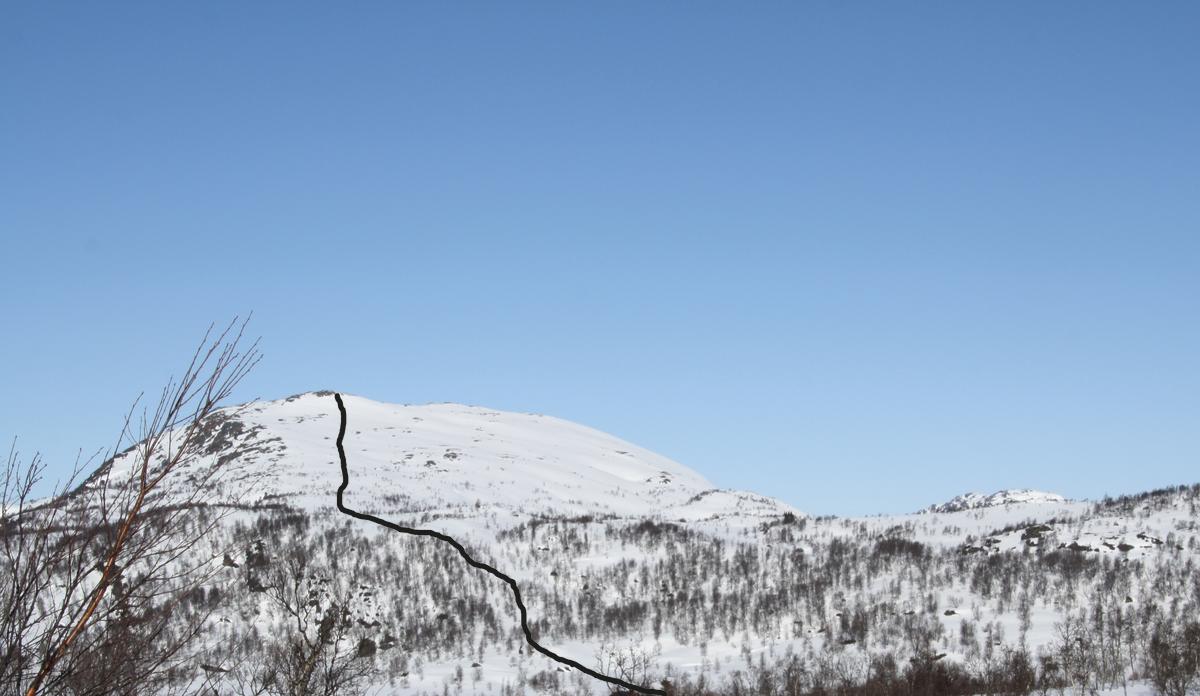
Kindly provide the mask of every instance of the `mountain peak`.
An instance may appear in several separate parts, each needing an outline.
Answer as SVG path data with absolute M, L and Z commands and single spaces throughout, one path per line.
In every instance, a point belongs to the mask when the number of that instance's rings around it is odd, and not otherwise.
M 348 418 L 344 444 L 351 479 L 345 495 L 353 508 L 454 516 L 474 510 L 511 515 L 568 515 L 696 517 L 704 506 L 696 504 L 716 488 L 702 475 L 676 462 L 606 433 L 559 418 L 451 403 L 411 405 L 385 403 L 343 393 Z M 332 505 L 341 477 L 336 448 L 340 417 L 332 392 L 315 390 L 272 401 L 259 401 L 219 410 L 205 427 L 204 441 L 187 469 L 221 460 L 235 464 L 243 477 L 257 481 L 248 504 L 272 502 L 313 509 Z M 777 500 L 726 492 L 735 509 L 763 514 L 798 512 Z
M 950 513 L 981 508 L 996 507 L 1018 504 L 1059 503 L 1066 502 L 1066 498 L 1058 494 L 1045 492 L 1032 489 L 1004 489 L 989 495 L 973 492 L 969 492 L 955 497 L 943 503 L 932 505 L 923 512 L 933 513 Z

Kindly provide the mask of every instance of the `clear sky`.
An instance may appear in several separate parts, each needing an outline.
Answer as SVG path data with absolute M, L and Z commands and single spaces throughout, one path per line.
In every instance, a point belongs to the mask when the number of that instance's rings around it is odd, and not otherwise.
M 1029 486 L 1085 498 L 1200 480 L 1200 4 L 1093 2 L 801 3 L 5 3 L 0 22 L 0 436 L 46 454 L 57 474 L 82 450 L 108 446 L 130 401 L 177 371 L 207 324 L 253 310 L 266 359 L 238 393 L 239 400 L 329 388 L 392 402 L 454 401 L 557 415 L 616 434 L 691 466 L 721 486 L 760 490 L 816 514 L 909 511 L 965 491 Z

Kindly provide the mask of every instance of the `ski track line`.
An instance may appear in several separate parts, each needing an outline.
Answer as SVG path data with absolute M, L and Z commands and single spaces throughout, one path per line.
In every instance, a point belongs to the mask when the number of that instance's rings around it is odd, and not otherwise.
M 638 693 L 654 696 L 668 696 L 665 690 L 639 686 L 618 678 L 599 673 L 574 660 L 560 655 L 541 645 L 534 639 L 528 624 L 527 609 L 522 599 L 518 585 L 514 579 L 490 565 L 474 559 L 459 542 L 450 536 L 438 531 L 405 527 L 372 515 L 352 510 L 344 505 L 343 495 L 349 483 L 348 467 L 343 442 L 347 424 L 347 412 L 340 394 L 335 392 L 334 396 L 340 413 L 340 426 L 336 442 L 341 467 L 342 481 L 336 493 L 337 508 L 344 514 L 406 534 L 435 538 L 452 546 L 470 566 L 488 573 L 502 581 L 510 587 L 519 610 L 522 629 L 527 643 L 541 654 L 594 678 Z

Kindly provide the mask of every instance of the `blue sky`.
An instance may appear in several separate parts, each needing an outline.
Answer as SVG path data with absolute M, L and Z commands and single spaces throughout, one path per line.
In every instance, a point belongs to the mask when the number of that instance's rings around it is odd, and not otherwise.
M 109 445 L 132 398 L 162 386 L 209 323 L 251 311 L 266 359 L 238 393 L 239 400 L 329 388 L 394 402 L 454 401 L 553 414 L 608 431 L 688 464 L 721 486 L 760 490 L 814 513 L 854 514 L 912 510 L 965 491 L 1029 486 L 1085 498 L 1200 480 L 1200 113 L 1200 8 L 1193 3 L 613 3 L 239 3 L 7 4 L 0 13 L 0 319 L 0 436 L 45 454 L 57 474 L 84 451 Z

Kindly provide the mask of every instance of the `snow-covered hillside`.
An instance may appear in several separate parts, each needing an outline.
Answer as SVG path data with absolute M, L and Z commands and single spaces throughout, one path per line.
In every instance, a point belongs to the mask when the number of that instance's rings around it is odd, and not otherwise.
M 971 492 L 957 496 L 944 503 L 930 506 L 925 512 L 942 513 L 948 513 L 981 508 L 1033 503 L 1062 503 L 1067 500 L 1061 495 L 1028 489 L 1002 490 L 990 495 Z
M 757 515 L 799 512 L 776 499 L 732 491 L 719 491 L 699 474 L 671 460 L 597 430 L 549 416 L 508 412 L 456 404 L 395 405 L 343 394 L 350 420 L 345 442 L 352 482 L 346 499 L 353 507 L 403 513 L 443 513 L 476 507 L 528 516 L 543 514 L 688 517 L 738 509 Z M 243 481 L 253 478 L 256 485 L 242 503 L 285 500 L 288 505 L 314 510 L 331 507 L 341 476 L 334 444 L 340 416 L 330 392 L 311 392 L 275 401 L 254 403 L 218 411 L 204 454 L 183 471 L 235 457 Z M 184 476 L 170 485 L 187 485 Z
M 607 434 L 553 417 L 450 404 L 392 405 L 347 395 L 348 506 L 404 524 L 452 534 L 477 557 L 517 579 L 540 641 L 598 670 L 611 669 L 614 650 L 652 656 L 653 672 L 677 683 L 722 683 L 736 674 L 807 664 L 805 675 L 891 654 L 903 661 L 922 654 L 970 666 L 1016 650 L 1052 656 L 1064 627 L 1102 614 L 1140 628 L 1142 641 L 1161 616 L 1199 606 L 1200 487 L 1183 487 L 1104 501 L 1081 501 L 1018 488 L 987 496 L 969 494 L 911 515 L 811 518 L 779 500 L 750 492 L 719 490 L 689 468 Z M 251 646 L 287 640 L 297 610 L 311 613 L 312 625 L 337 612 L 347 632 L 331 646 L 370 661 L 372 678 L 382 694 L 483 693 L 605 693 L 600 685 L 526 648 L 508 589 L 473 569 L 440 542 L 401 535 L 342 515 L 333 506 L 341 476 L 335 444 L 340 419 L 332 393 L 318 392 L 222 410 L 206 424 L 202 443 L 168 485 L 185 488 L 204 468 L 220 464 L 231 471 L 214 497 L 239 505 L 210 543 L 213 549 L 229 549 L 219 578 L 203 597 L 220 596 L 209 630 L 214 664 L 236 671 L 260 658 Z

